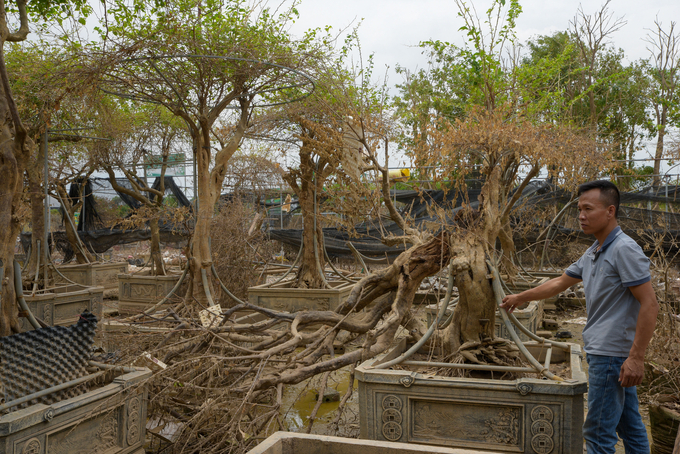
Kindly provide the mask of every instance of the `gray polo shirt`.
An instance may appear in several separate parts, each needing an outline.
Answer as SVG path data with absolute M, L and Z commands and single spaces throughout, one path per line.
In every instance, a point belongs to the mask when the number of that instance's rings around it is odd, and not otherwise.
M 634 339 L 640 304 L 628 288 L 645 283 L 651 280 L 649 261 L 638 244 L 617 226 L 607 237 L 601 248 L 597 252 L 598 240 L 589 248 L 578 261 L 569 266 L 565 272 L 570 277 L 583 280 L 586 300 L 587 322 L 583 332 L 584 350 L 589 354 L 619 357 L 628 357 Z

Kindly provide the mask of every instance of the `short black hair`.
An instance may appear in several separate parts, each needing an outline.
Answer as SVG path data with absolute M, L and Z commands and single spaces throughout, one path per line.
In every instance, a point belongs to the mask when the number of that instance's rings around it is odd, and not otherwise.
M 614 205 L 615 209 L 615 217 L 618 217 L 620 198 L 619 191 L 615 184 L 607 180 L 597 180 L 581 184 L 578 188 L 578 194 L 579 198 L 583 193 L 595 189 L 600 189 L 600 200 L 608 206 Z

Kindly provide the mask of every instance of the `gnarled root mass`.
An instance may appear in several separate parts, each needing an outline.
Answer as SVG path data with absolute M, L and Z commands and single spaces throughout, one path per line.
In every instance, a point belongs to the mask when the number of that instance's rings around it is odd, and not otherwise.
M 460 347 L 456 352 L 444 358 L 444 362 L 459 364 L 465 363 L 469 364 L 486 365 L 490 364 L 495 365 L 519 367 L 526 367 L 527 363 L 523 359 L 518 347 L 512 341 L 501 338 L 486 338 L 481 341 L 467 342 Z M 455 376 L 459 377 L 477 375 L 482 376 L 487 375 L 502 378 L 513 379 L 519 377 L 518 373 L 512 372 L 495 372 L 492 374 L 485 372 L 473 372 L 464 369 L 436 368 L 435 372 L 437 375 L 450 377 Z
M 334 311 L 306 311 L 295 313 L 279 312 L 243 303 L 229 309 L 213 327 L 205 328 L 194 319 L 180 316 L 192 312 L 186 301 L 155 323 L 166 327 L 166 331 L 143 335 L 137 333 L 124 361 L 144 350 L 168 364 L 167 368 L 156 373 L 150 381 L 151 399 L 150 417 L 181 424 L 181 431 L 174 445 L 175 452 L 240 453 L 251 449 L 258 439 L 279 429 L 286 429 L 279 415 L 283 385 L 298 383 L 323 373 L 358 364 L 387 350 L 393 343 L 400 326 L 412 327 L 410 311 L 415 294 L 423 279 L 440 271 L 450 261 L 449 234 L 443 232 L 424 243 L 414 246 L 402 254 L 388 267 L 362 279 L 355 285 L 346 302 Z M 351 343 L 353 347 L 336 356 L 334 346 Z M 248 322 L 234 316 L 245 311 L 251 312 Z

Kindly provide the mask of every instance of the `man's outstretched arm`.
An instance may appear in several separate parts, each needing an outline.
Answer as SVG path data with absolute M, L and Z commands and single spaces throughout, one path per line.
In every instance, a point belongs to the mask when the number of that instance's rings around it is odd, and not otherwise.
M 561 276 L 550 280 L 536 287 L 514 295 L 507 295 L 503 300 L 501 306 L 511 313 L 520 305 L 526 302 L 531 301 L 539 300 L 551 297 L 556 295 L 570 287 L 580 282 L 582 280 L 571 277 L 566 274 L 562 274 Z

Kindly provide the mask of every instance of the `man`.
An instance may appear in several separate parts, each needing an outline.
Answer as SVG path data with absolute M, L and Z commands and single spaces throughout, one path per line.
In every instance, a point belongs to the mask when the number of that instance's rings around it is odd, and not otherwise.
M 619 190 L 610 181 L 594 181 L 581 185 L 578 189 L 579 200 L 578 205 L 580 225 L 584 233 L 594 235 L 596 241 L 577 262 L 568 267 L 563 275 L 522 293 L 505 297 L 501 306 L 510 312 L 524 302 L 552 297 L 583 280 L 586 299 L 587 322 L 582 334 L 589 368 L 588 411 L 583 429 L 588 454 L 614 453 L 619 434 L 624 443 L 626 454 L 646 454 L 650 452 L 647 434 L 639 413 L 636 388 L 643 380 L 645 351 L 655 328 L 658 305 L 652 286 L 648 260 L 637 243 L 621 231 L 617 221 L 619 202 Z

